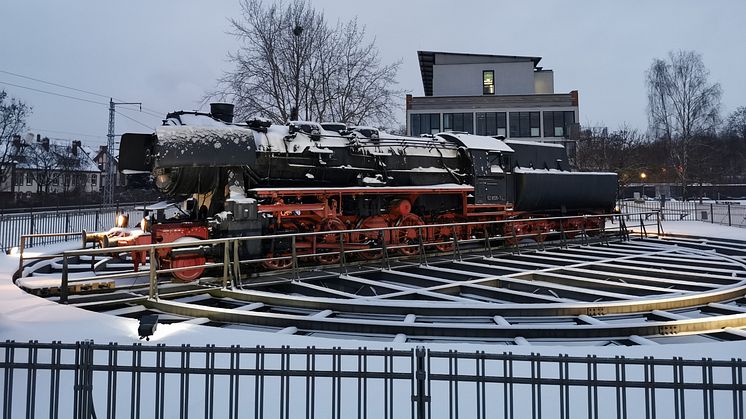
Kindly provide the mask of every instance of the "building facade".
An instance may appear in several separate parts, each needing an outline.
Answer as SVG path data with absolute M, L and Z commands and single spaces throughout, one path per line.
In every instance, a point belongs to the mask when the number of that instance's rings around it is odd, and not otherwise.
M 407 134 L 417 136 L 446 131 L 458 131 L 487 136 L 500 136 L 510 139 L 565 143 L 571 158 L 574 154 L 574 144 L 578 136 L 579 124 L 578 92 L 554 93 L 554 71 L 537 66 L 542 57 L 531 57 L 418 51 L 419 62 L 425 96 L 420 97 L 406 96 L 406 114 Z
M 61 141 L 52 141 L 48 138 L 28 134 L 25 139 L 17 135 L 10 143 L 3 146 L 8 148 L 0 179 L 0 191 L 24 194 L 80 192 L 88 193 L 99 192 L 101 185 L 101 171 L 91 157 L 93 151 L 83 146 L 80 141 L 65 142 Z

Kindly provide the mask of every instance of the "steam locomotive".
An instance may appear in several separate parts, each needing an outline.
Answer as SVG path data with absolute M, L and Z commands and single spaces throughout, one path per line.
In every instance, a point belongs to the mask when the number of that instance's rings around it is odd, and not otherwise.
M 512 235 L 533 235 L 539 241 L 561 227 L 551 222 L 531 220 L 542 216 L 604 214 L 613 209 L 618 181 L 615 173 L 581 173 L 571 171 L 562 145 L 503 139 L 452 132 L 416 138 L 392 135 L 374 128 L 298 121 L 278 126 L 260 118 L 234 124 L 232 104 L 211 104 L 210 113 L 177 111 L 169 114 L 153 134 L 123 134 L 120 149 L 120 169 L 153 174 L 157 188 L 172 199 L 184 199 L 181 214 L 168 220 L 162 211 L 155 211 L 140 226 L 147 232 L 118 239 L 118 244 L 166 243 L 209 238 L 263 235 L 298 232 L 376 229 L 394 226 L 442 225 L 426 229 L 425 237 L 414 228 L 391 231 L 351 232 L 344 238 L 346 249 L 363 249 L 356 254 L 363 259 L 380 257 L 381 243 L 402 244 L 426 241 L 441 250 L 448 250 L 451 236 L 474 237 L 483 234 L 505 234 L 470 226 L 450 227 L 442 224 L 515 218 L 522 221 L 512 225 Z M 265 259 L 264 269 L 282 269 L 291 262 L 286 258 L 277 258 L 290 252 L 288 240 L 244 241 L 240 253 Z M 297 252 L 333 254 L 316 258 L 318 263 L 338 263 L 339 238 L 319 235 L 297 244 Z M 158 253 L 162 266 L 175 268 L 202 265 L 210 254 L 177 254 L 166 251 Z M 577 217 L 562 227 L 567 231 L 598 228 L 603 221 L 600 217 Z M 174 272 L 176 278 L 187 281 L 200 277 L 202 268 Z M 417 252 L 415 246 L 399 246 L 400 253 Z M 134 257 L 136 263 L 144 261 L 144 256 Z

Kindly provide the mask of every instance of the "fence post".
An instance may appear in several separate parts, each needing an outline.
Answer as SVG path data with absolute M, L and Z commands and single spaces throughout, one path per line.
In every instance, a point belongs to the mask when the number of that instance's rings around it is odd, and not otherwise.
M 230 244 L 229 240 L 224 242 L 223 257 L 223 288 L 226 289 L 228 288 L 229 279 L 230 271 L 229 267 L 230 265 Z
M 340 262 L 343 269 L 344 274 L 347 275 L 348 273 L 346 259 L 346 255 L 344 243 L 344 233 L 340 233 L 339 235 L 340 251 Z
M 60 302 L 67 305 L 68 297 L 68 291 L 69 293 L 68 284 L 68 258 L 64 251 L 63 254 L 63 261 L 61 278 L 60 291 Z
M 711 224 L 714 223 L 714 218 L 713 205 L 711 202 L 710 207 L 710 218 Z
M 75 407 L 78 407 L 72 416 L 82 419 L 88 419 L 95 416 L 92 394 L 93 378 L 93 341 L 89 340 L 77 343 L 78 348 L 77 353 L 78 357 L 77 361 L 76 382 L 74 387 L 75 399 Z
M 157 260 L 155 248 L 151 246 L 149 253 L 149 298 L 152 299 L 157 298 L 157 277 L 156 266 Z
M 656 212 L 657 224 L 657 235 L 660 239 L 660 237 L 662 234 L 662 226 L 661 219 L 662 211 L 658 211 Z
M 69 212 L 65 211 L 65 228 L 64 232 L 67 233 L 69 232 Z M 66 234 L 65 238 L 65 241 L 68 241 L 68 236 Z
M 35 232 L 35 223 L 33 209 L 32 207 L 30 214 L 30 234 L 32 234 L 32 236 Z M 30 238 L 30 246 L 28 247 L 32 247 L 33 245 L 33 238 Z
M 233 279 L 234 285 L 233 283 L 234 288 L 241 285 L 240 281 L 241 279 L 240 265 L 239 248 L 239 242 L 237 238 L 233 243 Z
M 422 234 L 422 226 L 419 226 L 417 231 L 418 233 L 418 238 L 420 258 L 420 264 L 426 266 L 428 266 L 427 255 L 426 256 L 427 251 L 425 247 L 425 246 Z
M 728 225 L 731 226 L 732 226 L 731 215 L 731 205 L 729 202 L 727 205 L 728 221 Z
M 291 238 L 291 260 L 292 276 L 294 280 L 299 279 L 298 264 L 297 257 L 296 236 L 294 234 Z
M 417 419 L 425 419 L 427 410 L 426 405 L 430 400 L 430 396 L 426 395 L 426 382 L 427 372 L 425 367 L 426 349 L 421 346 L 416 347 L 414 352 L 415 356 L 415 384 L 416 394 L 412 394 L 412 400 L 415 404 L 416 416 Z

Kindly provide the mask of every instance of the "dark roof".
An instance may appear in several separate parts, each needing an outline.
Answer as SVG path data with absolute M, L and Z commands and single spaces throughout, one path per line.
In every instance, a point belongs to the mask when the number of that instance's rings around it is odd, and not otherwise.
M 435 58 L 436 54 L 455 56 L 472 57 L 498 58 L 505 59 L 528 59 L 533 61 L 535 68 L 541 59 L 541 57 L 525 56 L 498 55 L 486 54 L 460 53 L 429 51 L 418 51 L 418 56 L 425 96 L 432 96 L 433 92 L 433 66 L 435 62 Z

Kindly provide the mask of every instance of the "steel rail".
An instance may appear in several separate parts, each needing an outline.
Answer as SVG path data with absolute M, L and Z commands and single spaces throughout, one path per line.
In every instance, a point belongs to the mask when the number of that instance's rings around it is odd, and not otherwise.
M 337 318 L 237 310 L 215 307 L 206 307 L 192 304 L 150 299 L 143 304 L 148 308 L 191 317 L 205 317 L 215 321 L 278 327 L 296 327 L 300 330 L 357 333 L 368 333 L 388 335 L 405 334 L 410 337 L 437 336 L 495 338 L 545 338 L 584 339 L 595 338 L 616 339 L 625 338 L 631 335 L 647 336 L 654 335 L 693 334 L 715 332 L 727 327 L 746 328 L 746 313 L 684 320 L 654 321 L 635 323 L 592 325 L 562 324 L 512 324 L 508 326 L 495 324 L 455 323 L 412 323 L 400 321 Z

